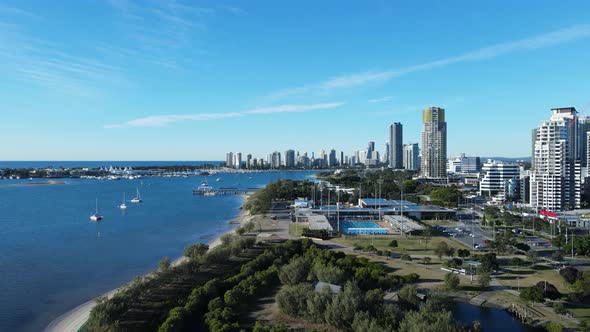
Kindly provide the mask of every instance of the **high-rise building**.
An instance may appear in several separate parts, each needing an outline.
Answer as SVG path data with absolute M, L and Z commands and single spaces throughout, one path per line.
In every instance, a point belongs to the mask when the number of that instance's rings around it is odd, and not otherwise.
M 284 163 L 285 166 L 290 168 L 295 167 L 295 151 L 291 149 L 290 149 L 285 152 Z
M 232 152 L 228 152 L 227 154 L 226 152 L 226 167 L 233 167 L 234 161 L 234 156 Z
M 408 170 L 418 170 L 420 166 L 419 159 L 419 150 L 418 143 L 412 143 L 403 145 L 403 167 Z
M 423 110 L 423 122 L 424 126 L 422 134 L 422 148 L 421 171 L 421 176 L 427 178 L 446 178 L 447 154 L 447 125 L 445 121 L 445 110 L 438 107 L 431 107 Z
M 249 169 L 253 168 L 252 161 L 252 156 L 251 154 L 247 154 L 246 168 L 247 167 Z
M 233 163 L 234 168 L 239 169 L 241 168 L 242 164 L 242 156 L 241 152 L 237 152 L 234 156 L 234 165 Z
M 328 160 L 328 166 L 331 167 L 336 167 L 337 165 L 336 151 L 335 149 L 331 149 L 329 153 Z
M 579 153 L 576 144 L 578 140 L 578 119 L 576 109 L 572 107 L 551 109 L 552 113 L 550 120 L 542 122 L 535 132 L 534 150 L 530 184 L 530 204 L 537 209 L 543 209 L 551 211 L 559 211 L 580 207 L 580 162 L 575 157 Z
M 578 121 L 578 125 L 577 142 L 577 152 L 576 159 L 580 161 L 582 167 L 588 167 L 587 149 L 588 150 L 587 138 L 587 134 L 590 130 L 590 117 L 580 117 Z
M 271 163 L 270 163 L 272 168 L 276 169 L 280 168 L 281 164 L 281 153 L 277 151 L 274 151 L 271 156 Z
M 389 167 L 395 169 L 401 169 L 403 165 L 403 128 L 401 123 L 397 122 L 390 125 L 389 130 Z
M 389 142 L 385 142 L 385 150 L 383 156 L 382 163 L 386 165 L 390 165 L 389 160 L 390 162 L 390 146 Z
M 368 142 L 366 153 L 366 158 L 368 159 L 372 159 L 374 158 L 373 153 L 375 150 L 375 142 L 373 141 L 369 141 L 371 142 Z
M 520 167 L 518 164 L 508 163 L 492 160 L 488 160 L 488 162 L 484 163 L 480 174 L 480 184 L 479 193 L 483 196 L 492 196 L 500 194 L 504 197 L 516 196 L 516 190 L 520 183 Z
M 344 153 L 342 150 L 340 153 L 340 158 L 339 162 L 340 166 L 342 166 L 346 164 Z

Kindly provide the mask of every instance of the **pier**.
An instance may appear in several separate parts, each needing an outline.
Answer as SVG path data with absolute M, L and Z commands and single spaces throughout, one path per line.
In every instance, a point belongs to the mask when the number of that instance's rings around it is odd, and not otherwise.
M 238 195 L 247 194 L 255 192 L 259 188 L 245 188 L 247 189 L 239 188 L 222 188 L 214 189 L 210 187 L 200 187 L 193 190 L 193 195 L 208 196 L 217 196 Z
M 525 306 L 513 303 L 508 309 L 508 312 L 512 313 L 515 316 L 519 319 L 524 322 L 528 319 L 532 319 L 536 317 L 540 317 L 543 316 L 540 312 L 528 306 Z

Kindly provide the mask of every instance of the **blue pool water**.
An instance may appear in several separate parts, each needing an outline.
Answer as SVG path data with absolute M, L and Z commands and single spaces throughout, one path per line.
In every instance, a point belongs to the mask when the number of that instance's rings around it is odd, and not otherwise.
M 205 177 L 173 178 L 153 177 L 133 180 L 105 181 L 82 179 L 63 179 L 65 185 L 31 186 L 10 186 L 14 184 L 26 184 L 43 180 L 0 180 L 0 331 L 40 331 L 53 319 L 78 305 L 132 280 L 135 276 L 144 274 L 157 268 L 159 260 L 165 255 L 173 259 L 181 256 L 184 246 L 197 242 L 207 242 L 235 226 L 227 222 L 238 215 L 242 200 L 239 196 L 217 196 L 213 197 L 193 196 L 192 191 Z M 315 172 L 299 172 L 224 173 L 206 178 L 215 187 L 256 188 L 284 178 L 303 179 L 312 176 Z M 93 211 L 98 197 L 100 212 L 105 218 L 99 223 L 90 222 L 89 217 Z M 143 203 L 135 204 L 128 202 L 136 193 L 136 188 L 140 189 Z M 124 191 L 127 199 L 127 211 L 121 211 L 118 207 L 123 198 Z
M 359 234 L 372 234 L 376 235 L 381 234 L 387 234 L 387 230 L 378 225 L 377 223 L 373 222 L 346 221 L 345 222 L 341 222 L 340 226 L 342 229 L 344 234 L 350 234 L 348 235 Z

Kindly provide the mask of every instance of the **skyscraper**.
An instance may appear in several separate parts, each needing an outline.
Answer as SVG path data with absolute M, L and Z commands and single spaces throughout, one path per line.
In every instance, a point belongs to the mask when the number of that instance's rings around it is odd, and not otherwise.
M 403 167 L 408 170 L 418 170 L 420 166 L 419 159 L 419 150 L 418 143 L 407 144 L 403 145 Z
M 587 167 L 588 163 L 587 154 L 588 145 L 587 144 L 587 134 L 590 130 L 590 117 L 580 117 L 578 123 L 577 143 L 576 141 L 577 148 L 577 152 L 576 159 L 580 161 L 582 167 Z
M 251 154 L 247 154 L 247 157 L 246 166 L 249 170 L 250 169 L 253 167 L 252 160 L 252 156 Z
M 372 159 L 374 158 L 374 154 L 373 153 L 375 150 L 375 142 L 373 141 L 369 141 L 371 142 L 368 142 L 366 153 L 366 158 L 368 159 Z
M 390 125 L 389 130 L 389 167 L 395 169 L 401 169 L 403 165 L 403 128 L 401 123 L 397 122 Z
M 234 168 L 239 169 L 241 168 L 242 164 L 242 156 L 241 152 L 237 152 L 234 156 Z
M 543 209 L 551 211 L 558 211 L 580 207 L 580 161 L 575 159 L 579 153 L 577 148 L 578 134 L 578 119 L 576 109 L 572 107 L 551 109 L 552 113 L 550 120 L 542 122 L 535 131 L 536 135 L 533 148 L 534 156 L 531 172 L 530 189 L 531 200 L 529 204 L 538 209 Z
M 281 164 L 281 153 L 277 151 L 276 151 L 272 153 L 271 158 L 271 167 L 275 169 L 276 169 L 280 168 Z
M 423 122 L 424 126 L 422 134 L 422 148 L 421 171 L 421 176 L 427 178 L 446 178 L 447 152 L 447 125 L 445 121 L 445 110 L 438 107 L 429 107 L 423 111 Z
M 234 159 L 233 153 L 232 152 L 228 152 L 227 154 L 226 152 L 226 167 L 233 167 Z
M 331 149 L 329 153 L 328 161 L 328 165 L 329 167 L 333 167 L 337 166 L 336 150 L 335 149 Z
M 285 152 L 285 166 L 288 167 L 295 167 L 295 151 L 291 149 L 290 149 Z

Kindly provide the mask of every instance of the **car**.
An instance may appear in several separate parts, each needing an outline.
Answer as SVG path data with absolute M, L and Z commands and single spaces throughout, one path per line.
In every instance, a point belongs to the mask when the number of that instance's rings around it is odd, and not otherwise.
M 277 220 L 277 216 L 276 215 L 272 215 L 271 218 L 273 220 Z

